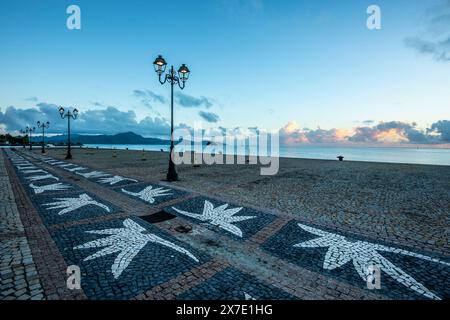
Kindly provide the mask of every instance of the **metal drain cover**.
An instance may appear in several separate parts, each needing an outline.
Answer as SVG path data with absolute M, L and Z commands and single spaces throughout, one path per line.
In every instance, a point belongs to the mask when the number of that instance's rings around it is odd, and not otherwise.
M 144 216 L 140 216 L 140 218 L 150 223 L 158 223 L 170 220 L 176 218 L 177 216 L 163 210 L 156 213 L 149 215 Z

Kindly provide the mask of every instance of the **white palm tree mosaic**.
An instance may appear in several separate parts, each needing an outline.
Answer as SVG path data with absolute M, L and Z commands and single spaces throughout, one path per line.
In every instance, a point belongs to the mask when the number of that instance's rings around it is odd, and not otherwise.
M 137 182 L 137 180 L 129 178 L 127 178 L 117 175 L 110 177 L 102 178 L 98 180 L 99 183 L 112 185 L 116 184 L 120 182 L 126 181 L 130 181 Z
M 256 216 L 234 216 L 244 208 L 240 207 L 227 209 L 230 204 L 225 204 L 215 208 L 213 204 L 205 199 L 203 211 L 201 214 L 193 213 L 185 211 L 172 207 L 172 209 L 181 214 L 195 219 L 215 225 L 237 236 L 242 237 L 243 235 L 242 230 L 238 227 L 232 224 L 234 223 L 247 220 L 256 218 Z
M 75 173 L 88 179 L 91 178 L 99 178 L 103 177 L 110 176 L 110 175 L 104 172 L 100 171 L 90 171 L 92 172 L 83 173 L 77 172 Z
M 26 179 L 27 179 L 34 182 L 34 181 L 38 181 L 48 179 L 53 179 L 57 181 L 59 181 L 59 178 L 54 176 L 55 175 L 49 174 L 44 174 L 46 175 L 42 175 L 26 177 Z
M 323 268 L 327 270 L 333 270 L 337 268 L 344 267 L 347 263 L 352 262 L 354 268 L 365 283 L 369 274 L 368 270 L 372 266 L 378 266 L 384 272 L 397 282 L 428 298 L 440 300 L 440 298 L 400 268 L 396 266 L 378 252 L 389 252 L 413 257 L 445 265 L 450 266 L 450 263 L 434 258 L 400 249 L 362 241 L 349 241 L 346 237 L 307 226 L 302 224 L 297 224 L 301 229 L 320 237 L 294 245 L 294 247 L 301 248 L 314 248 L 327 247 L 329 248 L 324 258 Z
M 153 186 L 148 186 L 141 191 L 139 192 L 134 192 L 128 191 L 122 188 L 121 191 L 126 194 L 133 196 L 138 197 L 143 200 L 150 203 L 154 203 L 156 197 L 160 197 L 165 196 L 172 195 L 172 193 L 170 193 L 171 189 L 163 189 L 162 187 L 153 189 Z
M 81 166 L 77 166 L 73 168 L 65 168 L 66 171 L 73 172 L 83 170 L 87 169 L 86 168 Z
M 187 250 L 156 235 L 148 232 L 142 227 L 131 219 L 127 219 L 123 221 L 123 228 L 119 228 L 85 231 L 90 234 L 107 235 L 107 237 L 88 242 L 82 245 L 77 246 L 73 248 L 74 250 L 96 248 L 102 248 L 102 249 L 84 259 L 84 261 L 92 260 L 112 254 L 118 253 L 111 267 L 112 274 L 116 280 L 120 276 L 140 251 L 149 243 L 155 243 L 169 248 L 187 256 L 197 262 L 200 262 L 196 257 Z
M 42 173 L 47 174 L 48 172 L 42 169 L 38 169 L 36 170 L 24 170 L 23 173 L 25 174 L 29 174 Z
M 111 211 L 109 207 L 92 199 L 88 194 L 82 194 L 77 197 L 73 198 L 54 198 L 58 201 L 43 204 L 43 206 L 49 206 L 48 210 L 59 209 L 63 209 L 57 213 L 58 215 L 62 215 L 76 210 L 83 207 L 93 205 L 101 208 L 108 212 Z
M 60 183 L 56 183 L 48 185 L 37 186 L 32 183 L 28 185 L 34 190 L 35 194 L 40 194 L 46 191 L 62 191 L 71 188 L 71 186 L 66 184 Z

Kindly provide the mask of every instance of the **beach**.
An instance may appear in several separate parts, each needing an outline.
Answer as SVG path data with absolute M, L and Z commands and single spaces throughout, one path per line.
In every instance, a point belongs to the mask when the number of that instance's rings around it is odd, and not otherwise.
M 2 237 L 9 242 L 2 249 L 2 256 L 11 256 L 21 269 L 27 263 L 31 279 L 41 286 L 34 295 L 25 281 L 24 288 L 6 292 L 7 298 L 18 291 L 21 295 L 50 299 L 205 299 L 209 300 L 256 297 L 260 299 L 288 300 L 297 299 L 449 299 L 450 291 L 446 284 L 450 274 L 450 236 L 449 231 L 450 201 L 450 166 L 438 166 L 280 158 L 278 175 L 261 177 L 259 165 L 177 165 L 180 180 L 172 183 L 165 181 L 168 163 L 168 152 L 94 149 L 72 149 L 73 160 L 65 160 L 65 149 L 48 149 L 43 156 L 37 148 L 32 152 L 19 148 L 2 152 L 2 159 L 5 208 Z M 166 241 L 164 245 L 177 251 L 170 251 L 154 244 L 141 247 L 125 265 L 114 262 L 115 254 L 103 256 L 99 253 L 86 260 L 87 254 L 93 254 L 96 250 L 80 251 L 83 243 L 107 245 L 86 232 L 109 233 L 122 227 L 151 233 Z M 377 290 L 369 290 L 357 267 L 370 262 L 382 268 L 382 286 Z M 72 264 L 79 265 L 86 279 L 81 291 L 66 290 L 65 274 L 67 267 Z M 48 268 L 61 271 L 49 275 Z

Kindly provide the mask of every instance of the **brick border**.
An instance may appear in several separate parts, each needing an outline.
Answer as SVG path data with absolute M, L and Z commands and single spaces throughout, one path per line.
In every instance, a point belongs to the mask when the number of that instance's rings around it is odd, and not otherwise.
M 69 300 L 83 300 L 87 298 L 82 290 L 71 291 L 67 288 L 66 281 L 66 275 L 67 265 L 36 210 L 20 182 L 8 156 L 5 156 L 5 165 L 15 197 L 15 200 L 33 258 L 46 297 L 50 300 L 64 299 Z
M 174 300 L 177 296 L 202 283 L 230 265 L 227 262 L 216 259 L 205 263 L 163 283 L 154 287 L 148 291 L 135 297 L 136 300 Z

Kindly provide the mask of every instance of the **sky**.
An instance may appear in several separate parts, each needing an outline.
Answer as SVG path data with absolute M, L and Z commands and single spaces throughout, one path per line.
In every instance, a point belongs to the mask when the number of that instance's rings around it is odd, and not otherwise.
M 157 55 L 162 54 L 169 64 L 177 68 L 183 63 L 189 66 L 191 74 L 184 90 L 175 89 L 175 126 L 190 127 L 201 120 L 205 127 L 247 130 L 254 127 L 263 130 L 279 130 L 284 143 L 293 145 L 306 143 L 387 144 L 431 144 L 449 147 L 450 140 L 450 0 L 281 0 L 176 0 L 168 1 L 136 0 L 70 0 L 5 0 L 0 2 L 0 131 L 14 132 L 37 121 L 51 120 L 50 132 L 58 133 L 64 130 L 65 122 L 58 118 L 57 106 L 77 107 L 81 114 L 72 127 L 74 132 L 92 134 L 131 131 L 147 136 L 167 136 L 170 122 L 170 86 L 160 84 L 151 64 Z M 75 4 L 81 9 L 81 30 L 68 30 L 66 8 Z M 381 9 L 381 30 L 368 30 L 366 22 L 369 16 L 367 7 L 375 4 Z

